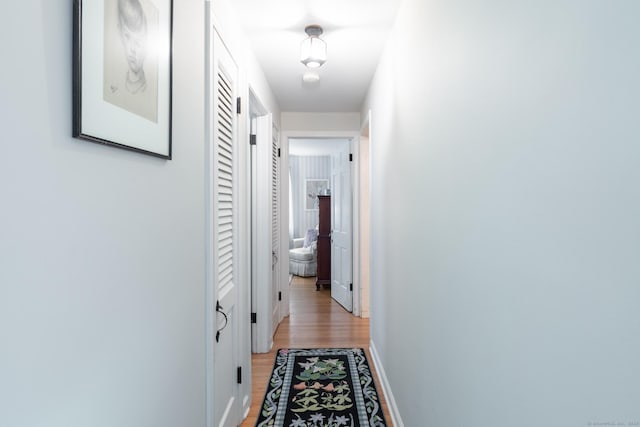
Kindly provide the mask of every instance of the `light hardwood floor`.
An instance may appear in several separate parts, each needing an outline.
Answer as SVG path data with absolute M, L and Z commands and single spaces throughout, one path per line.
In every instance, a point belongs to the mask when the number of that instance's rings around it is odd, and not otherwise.
M 275 335 L 273 348 L 269 353 L 252 355 L 252 403 L 248 417 L 240 427 L 253 427 L 263 400 L 269 378 L 275 359 L 275 352 L 280 348 L 350 347 L 360 347 L 366 350 L 370 366 L 375 374 L 375 369 L 369 350 L 369 320 L 356 317 L 344 310 L 339 304 L 332 300 L 328 289 L 315 290 L 315 278 L 304 278 L 293 276 L 290 298 L 290 307 L 291 315 L 282 322 Z M 391 420 L 381 387 L 376 376 L 376 386 L 382 402 L 383 409 L 388 426 L 392 426 Z

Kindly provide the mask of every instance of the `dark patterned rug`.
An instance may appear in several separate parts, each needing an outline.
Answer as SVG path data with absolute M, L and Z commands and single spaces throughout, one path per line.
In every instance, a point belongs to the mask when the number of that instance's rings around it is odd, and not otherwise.
M 340 349 L 332 348 L 329 349 L 282 349 L 278 350 L 274 367 L 257 422 L 255 427 L 366 427 L 387 427 L 379 398 L 364 350 L 359 348 Z

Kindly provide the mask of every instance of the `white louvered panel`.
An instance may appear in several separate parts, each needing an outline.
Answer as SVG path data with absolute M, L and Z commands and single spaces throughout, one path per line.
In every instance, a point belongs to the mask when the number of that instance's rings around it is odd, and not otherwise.
M 278 141 L 279 137 L 276 127 L 272 123 L 272 145 L 271 154 L 272 158 L 271 169 L 271 197 L 272 219 L 272 249 L 273 259 L 272 263 L 273 305 L 272 321 L 274 331 L 280 320 L 280 305 L 279 268 L 278 260 L 279 248 L 279 220 L 278 197 L 278 171 L 279 167 L 278 150 Z
M 232 101 L 233 97 L 231 88 L 227 80 L 227 77 L 221 71 L 218 75 L 218 92 L 220 101 L 230 108 L 227 108 L 227 112 L 230 116 Z
M 221 138 L 225 138 L 231 140 L 233 134 L 231 126 L 232 126 L 232 118 L 227 116 L 224 111 L 221 111 L 219 115 L 218 126 L 219 124 L 219 130 Z M 226 105 L 220 104 L 223 106 L 226 108 Z
M 218 73 L 218 98 L 219 102 L 217 112 L 218 131 L 217 150 L 217 240 L 218 288 L 222 289 L 233 284 L 234 267 L 233 262 L 233 130 L 233 97 L 231 87 L 224 73 Z
M 278 141 L 279 137 L 277 128 L 273 125 L 272 132 L 272 206 L 272 244 L 273 250 L 276 254 L 278 253 L 279 231 L 279 225 L 280 221 L 279 214 L 278 193 L 279 185 L 279 165 L 277 153 L 278 149 Z

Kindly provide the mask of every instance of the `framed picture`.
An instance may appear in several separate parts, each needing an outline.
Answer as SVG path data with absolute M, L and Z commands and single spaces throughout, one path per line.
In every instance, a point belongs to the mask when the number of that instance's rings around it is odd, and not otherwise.
M 305 179 L 305 193 L 304 197 L 305 203 L 305 210 L 317 210 L 319 207 L 318 195 L 324 195 L 328 194 L 329 183 L 329 179 Z
M 172 80 L 172 0 L 74 0 L 73 83 L 73 137 L 135 151 L 171 160 Z

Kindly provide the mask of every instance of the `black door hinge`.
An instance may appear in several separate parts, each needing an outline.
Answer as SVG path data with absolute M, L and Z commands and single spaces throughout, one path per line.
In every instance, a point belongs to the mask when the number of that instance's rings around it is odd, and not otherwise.
M 251 134 L 250 137 L 250 145 L 257 145 L 257 135 L 253 134 Z
M 352 162 L 353 160 L 353 155 L 351 152 L 349 155 L 349 161 Z
M 350 291 L 353 291 L 353 283 L 350 283 Z
M 251 322 L 252 324 L 256 324 L 257 322 L 257 313 L 251 313 Z
M 277 150 L 277 157 L 280 158 L 281 156 L 281 150 L 279 147 Z
M 281 301 L 282 301 L 282 292 L 279 292 L 278 295 L 278 300 Z
M 241 99 L 239 96 L 237 99 L 237 114 L 241 114 Z
M 238 384 L 242 384 L 242 367 L 238 367 L 237 370 L 237 382 Z

